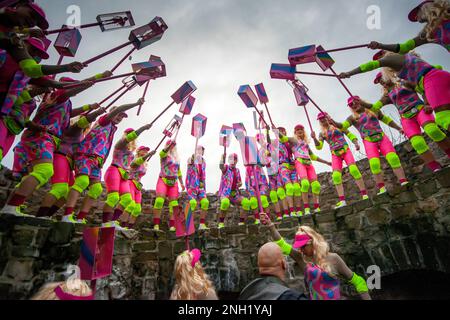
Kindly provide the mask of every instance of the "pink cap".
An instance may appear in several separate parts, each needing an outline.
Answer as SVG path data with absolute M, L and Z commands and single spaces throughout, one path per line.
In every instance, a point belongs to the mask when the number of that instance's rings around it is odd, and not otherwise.
M 378 52 L 374 54 L 373 59 L 374 60 L 376 61 L 382 58 L 382 57 L 385 53 L 385 51 L 383 50 L 379 50 Z
M 43 59 L 48 59 L 49 57 L 48 53 L 46 51 L 45 45 L 43 40 L 38 38 L 32 37 L 25 40 L 26 42 L 39 51 L 39 56 Z
M 36 16 L 38 19 L 37 26 L 43 30 L 47 30 L 49 28 L 49 24 L 46 18 L 46 15 L 44 11 L 40 6 L 35 3 L 31 3 L 31 2 L 27 4 L 36 14 Z
M 137 152 L 143 151 L 148 152 L 150 151 L 150 148 L 145 146 L 140 146 L 139 148 L 138 146 Z
M 88 296 L 76 296 L 65 292 L 61 287 L 62 286 L 57 286 L 54 290 L 55 293 L 57 297 L 61 300 L 94 300 L 94 295 L 92 294 Z
M 360 100 L 360 97 L 358 96 L 353 96 L 349 98 L 348 99 L 348 106 L 351 106 L 355 100 Z
M 382 73 L 380 71 L 376 76 L 374 80 L 374 84 L 378 84 L 380 81 L 382 77 Z
M 305 234 L 297 234 L 295 237 L 295 242 L 294 240 L 293 248 L 297 249 L 300 248 L 304 247 L 308 242 L 309 241 L 312 239 L 309 235 Z
M 418 14 L 423 5 L 427 4 L 425 3 L 430 3 L 434 1 L 426 0 L 421 3 L 413 9 L 411 11 L 408 16 L 408 19 L 412 22 L 417 22 L 418 20 Z
M 135 131 L 133 128 L 127 128 L 127 130 L 126 128 L 124 132 L 127 133 L 127 134 L 132 132 Z
M 193 268 L 195 267 L 196 263 L 200 260 L 201 256 L 201 251 L 198 249 L 196 248 L 190 251 L 190 252 L 192 255 L 193 256 L 191 264 Z
M 287 130 L 283 127 L 278 127 L 277 129 L 281 131 L 281 130 L 285 131 Z
M 300 130 L 304 130 L 304 126 L 300 124 L 299 124 L 295 126 L 294 131 Z
M 320 120 L 328 117 L 328 114 L 325 112 L 320 112 L 317 116 L 317 120 Z

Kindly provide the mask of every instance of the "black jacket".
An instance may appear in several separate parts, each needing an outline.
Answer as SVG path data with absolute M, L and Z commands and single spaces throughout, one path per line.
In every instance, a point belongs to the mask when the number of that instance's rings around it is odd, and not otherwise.
M 280 279 L 276 277 L 272 276 L 263 276 L 254 280 L 245 287 L 242 291 L 239 297 L 239 300 L 308 300 L 308 298 L 302 293 L 295 290 L 291 289 Z

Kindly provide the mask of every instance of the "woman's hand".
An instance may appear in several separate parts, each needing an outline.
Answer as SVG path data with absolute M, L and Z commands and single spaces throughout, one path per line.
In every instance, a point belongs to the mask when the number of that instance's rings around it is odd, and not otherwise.
M 79 62 L 74 62 L 70 63 L 65 66 L 67 71 L 67 72 L 78 73 L 82 71 L 80 70 L 83 70 L 85 66 L 83 63 Z
M 348 72 L 343 72 L 339 74 L 338 77 L 338 78 L 343 79 L 352 77 L 350 76 L 352 75 Z
M 371 41 L 367 47 L 371 49 L 376 50 L 382 49 L 381 47 L 381 43 L 375 41 Z
M 271 225 L 272 223 L 270 219 L 266 213 L 260 213 L 260 220 L 263 225 Z

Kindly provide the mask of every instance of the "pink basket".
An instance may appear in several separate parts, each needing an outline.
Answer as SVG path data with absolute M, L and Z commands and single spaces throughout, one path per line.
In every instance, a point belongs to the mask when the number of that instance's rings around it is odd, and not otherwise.
M 141 49 L 161 39 L 164 33 L 168 28 L 168 27 L 164 21 L 161 17 L 155 17 L 150 23 L 135 29 L 131 31 L 129 39 L 137 49 Z
M 192 94 L 197 88 L 193 83 L 192 81 L 186 81 L 171 97 L 177 104 L 181 103 L 184 99 Z
M 191 95 L 183 101 L 180 107 L 179 112 L 185 115 L 190 115 L 190 114 L 192 110 L 196 99 Z
M 288 59 L 291 65 L 295 66 L 299 64 L 311 63 L 316 61 L 315 55 L 316 53 L 316 46 L 314 45 L 309 45 L 307 46 L 295 48 L 289 50 Z
M 276 79 L 295 80 L 295 67 L 292 66 L 288 64 L 275 64 L 275 63 L 271 65 L 270 73 L 271 79 Z
M 264 83 L 260 83 L 260 84 L 255 85 L 255 89 L 258 96 L 258 98 L 261 104 L 265 104 L 269 102 L 269 100 L 263 84 Z
M 238 91 L 238 94 L 246 106 L 248 108 L 252 108 L 256 107 L 258 102 L 258 98 L 253 91 L 249 85 L 241 85 Z
M 191 135 L 197 138 L 201 138 L 204 134 L 206 130 L 207 117 L 199 113 L 195 116 L 194 116 L 192 120 Z
M 244 150 L 243 155 L 244 161 L 244 165 L 256 165 L 258 162 L 258 150 L 257 141 L 255 137 L 246 136 L 244 140 Z
M 298 106 L 304 106 L 308 104 L 309 100 L 309 99 L 307 95 L 306 90 L 304 87 L 300 86 L 295 86 L 294 91 L 294 93 L 296 100 Z
M 60 55 L 70 57 L 74 57 L 79 47 L 82 37 L 80 30 L 75 28 L 68 31 L 64 31 L 59 33 L 54 45 L 55 48 Z M 63 24 L 62 28 L 67 28 L 67 26 Z
M 178 213 L 174 214 L 176 232 L 176 236 L 179 237 L 183 237 L 188 236 L 194 233 L 195 233 L 194 215 L 190 207 L 190 203 L 188 201 L 184 206 L 183 210 L 179 210 Z
M 316 61 L 317 63 L 324 72 L 334 65 L 335 62 L 330 55 L 326 52 L 320 52 L 325 50 L 322 46 L 318 46 L 317 48 L 317 52 L 318 52 L 316 56 Z

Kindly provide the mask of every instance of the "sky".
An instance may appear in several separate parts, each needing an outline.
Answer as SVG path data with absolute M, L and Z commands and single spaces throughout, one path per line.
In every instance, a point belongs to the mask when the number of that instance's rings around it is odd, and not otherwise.
M 136 116 L 136 110 L 128 111 L 129 117 L 119 125 L 116 141 L 127 127 L 137 128 L 152 121 L 171 101 L 171 94 L 186 81 L 191 79 L 198 89 L 194 94 L 196 101 L 191 115 L 186 117 L 180 132 L 177 143 L 184 176 L 188 157 L 194 152 L 195 138 L 190 135 L 192 119 L 198 112 L 208 117 L 205 136 L 198 143 L 206 147 L 205 156 L 207 164 L 207 192 L 217 192 L 220 182 L 219 160 L 224 148 L 219 146 L 219 133 L 221 126 L 243 121 L 250 136 L 255 134 L 252 110 L 246 108 L 237 94 L 240 85 L 264 83 L 269 99 L 268 107 L 276 125 L 286 127 L 291 135 L 295 125 L 300 123 L 308 127 L 304 109 L 296 105 L 292 90 L 285 81 L 270 78 L 269 71 L 272 63 L 287 63 L 288 49 L 313 44 L 321 44 L 328 49 L 377 41 L 387 43 L 403 42 L 418 34 L 422 26 L 407 19 L 408 12 L 421 1 L 415 0 L 328 0 L 318 1 L 296 0 L 192 0 L 188 1 L 176 0 L 95 0 L 37 0 L 46 12 L 52 29 L 60 27 L 69 18 L 68 7 L 74 4 L 80 8 L 82 24 L 94 22 L 97 14 L 131 10 L 137 27 L 146 24 L 156 16 L 161 16 L 169 27 L 161 40 L 134 53 L 131 61 L 126 61 L 114 74 L 131 72 L 131 63 L 146 61 L 151 54 L 160 56 L 167 66 L 167 77 L 152 81 L 140 116 Z M 342 121 L 350 114 L 346 104 L 348 95 L 334 78 L 310 76 L 299 76 L 308 87 L 310 96 L 337 121 Z M 75 58 L 65 58 L 64 62 L 83 61 L 127 41 L 130 29 L 102 33 L 98 27 L 82 30 L 82 42 Z M 380 99 L 381 89 L 372 83 L 376 71 L 344 80 L 352 92 L 369 101 Z M 352 69 L 371 59 L 374 51 L 366 48 L 333 53 L 337 73 Z M 121 85 L 120 80 L 112 80 L 95 86 L 72 99 L 74 107 L 100 101 Z M 162 136 L 163 129 L 177 112 L 180 106 L 173 106 L 154 126 L 139 137 L 138 144 L 154 148 Z M 73 78 L 82 79 L 111 68 L 130 49 L 124 49 L 94 63 Z M 429 63 L 442 65 L 446 70 L 450 70 L 450 61 L 445 49 L 436 45 L 426 45 L 417 50 Z M 150 161 L 148 172 L 142 181 L 146 189 L 154 189 L 160 169 L 159 158 L 156 154 Z M 367 11 L 373 4 L 380 9 L 380 29 L 370 30 L 366 23 L 373 13 Z M 118 104 L 134 102 L 141 97 L 143 88 L 137 88 L 125 96 Z M 244 176 L 241 153 L 237 141 L 233 138 L 229 152 L 239 153 L 239 166 Z M 317 112 L 310 103 L 308 109 L 316 134 L 320 129 L 316 120 Z M 298 70 L 322 72 L 316 64 L 299 65 Z M 48 49 L 51 57 L 46 64 L 56 64 L 59 55 L 52 46 Z M 384 111 L 398 121 L 399 117 L 393 106 L 385 107 Z M 317 155 L 327 160 L 332 158 L 326 145 Z M 330 171 L 330 167 L 315 162 L 317 172 Z M 11 168 L 13 155 L 11 151 L 3 162 Z M 363 158 L 365 154 L 354 152 L 357 158 Z M 111 161 L 111 155 L 104 168 L 104 172 Z

